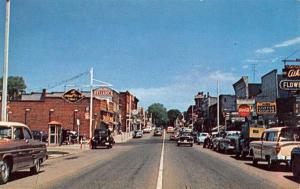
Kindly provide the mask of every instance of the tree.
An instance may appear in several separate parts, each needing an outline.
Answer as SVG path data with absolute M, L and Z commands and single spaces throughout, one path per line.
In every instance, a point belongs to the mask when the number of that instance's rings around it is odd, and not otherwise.
M 155 103 L 149 106 L 147 112 L 148 110 L 149 114 L 152 114 L 152 117 L 155 125 L 158 126 L 165 126 L 167 124 L 168 118 L 167 114 L 167 110 L 162 104 L 158 103 Z
M 8 93 L 8 98 L 11 100 L 15 99 L 20 96 L 24 91 L 25 93 L 26 86 L 25 82 L 23 78 L 24 77 L 16 76 L 9 76 L 8 79 L 8 85 L 7 89 Z M 2 92 L 3 88 L 3 78 L 1 78 L 0 81 L 0 89 Z
M 177 118 L 177 117 L 181 115 L 181 112 L 177 109 L 171 109 L 167 112 L 168 118 L 168 123 L 173 126 L 174 126 L 174 123 Z

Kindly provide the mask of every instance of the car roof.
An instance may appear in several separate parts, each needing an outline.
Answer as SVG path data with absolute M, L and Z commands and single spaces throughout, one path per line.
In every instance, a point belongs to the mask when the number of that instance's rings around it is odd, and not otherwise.
M 8 127 L 17 126 L 29 128 L 28 126 L 22 123 L 16 122 L 8 122 L 0 121 L 0 126 L 4 126 Z
M 267 129 L 266 128 L 265 132 L 278 131 L 280 131 L 284 128 L 289 128 L 287 127 L 275 127 Z

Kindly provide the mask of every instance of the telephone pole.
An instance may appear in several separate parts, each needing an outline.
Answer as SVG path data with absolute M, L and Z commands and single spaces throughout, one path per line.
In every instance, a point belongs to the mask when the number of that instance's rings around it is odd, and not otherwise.
M 220 122 L 219 117 L 219 107 L 220 109 L 219 105 L 220 107 L 219 102 L 219 80 L 217 80 L 217 121 L 218 133 L 220 133 L 220 129 L 219 120 Z
M 7 89 L 8 71 L 8 59 L 9 41 L 9 33 L 10 15 L 10 0 L 6 0 L 6 11 L 5 26 L 5 30 L 4 51 L 4 55 L 3 74 L 3 82 L 2 99 L 1 116 L 1 120 L 3 121 L 7 121 Z

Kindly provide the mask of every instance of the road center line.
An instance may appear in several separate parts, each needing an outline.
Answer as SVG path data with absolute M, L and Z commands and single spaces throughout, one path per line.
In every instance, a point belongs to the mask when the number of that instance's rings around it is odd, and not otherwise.
M 159 171 L 158 176 L 156 189 L 162 189 L 163 173 L 163 168 L 164 152 L 164 148 L 165 136 L 165 132 L 164 130 L 163 137 L 163 142 L 161 155 L 160 162 Z

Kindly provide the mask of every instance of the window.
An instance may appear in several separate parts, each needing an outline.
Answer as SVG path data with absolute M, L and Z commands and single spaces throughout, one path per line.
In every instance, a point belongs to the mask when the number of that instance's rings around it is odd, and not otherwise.
M 277 132 L 269 132 L 267 136 L 267 141 L 277 141 Z
M 3 138 L 11 139 L 12 132 L 10 131 L 12 131 L 10 127 L 8 127 L 0 126 L 0 139 L 5 139 Z
M 14 139 L 19 140 L 20 139 L 24 139 L 23 131 L 21 127 L 14 127 Z
M 25 127 L 23 131 L 24 133 L 24 139 L 32 139 L 32 137 L 29 130 L 26 128 Z

